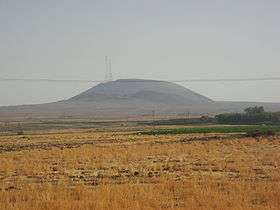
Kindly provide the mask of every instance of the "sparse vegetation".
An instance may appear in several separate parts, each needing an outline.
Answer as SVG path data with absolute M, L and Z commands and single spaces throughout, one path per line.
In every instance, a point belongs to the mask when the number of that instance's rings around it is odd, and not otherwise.
M 140 132 L 140 134 L 147 135 L 165 135 L 174 134 L 172 135 L 179 134 L 184 134 L 205 133 L 245 133 L 253 131 L 258 130 L 261 132 L 265 133 L 269 131 L 275 132 L 280 132 L 280 126 L 272 125 L 260 125 L 248 126 L 244 125 L 246 126 L 217 126 L 197 127 L 188 127 L 182 128 L 160 129 L 156 129 L 148 131 Z
M 251 130 L 247 131 L 246 135 L 248 136 L 246 137 L 253 137 L 268 136 L 272 136 L 276 135 L 275 131 L 274 131 L 270 129 L 265 130 L 261 130 L 255 129 L 257 130 Z
M 174 135 L 169 134 L 156 136 L 144 135 L 135 135 L 131 128 L 122 128 L 122 131 L 76 130 L 68 130 L 50 133 L 27 133 L 23 136 L 13 135 L 0 136 L 0 209 L 11 210 L 15 209 L 32 210 L 43 209 L 47 210 L 56 209 L 208 209 L 276 209 L 280 206 L 280 183 L 280 142 L 279 136 L 261 136 L 257 138 L 234 136 L 226 133 L 220 134 L 202 133 Z M 205 130 L 207 128 L 197 127 L 196 132 Z M 233 126 L 227 126 L 231 132 Z
M 160 120 L 145 122 L 146 121 L 138 123 L 140 124 L 155 125 L 199 125 L 212 124 L 217 123 L 217 120 L 215 118 L 206 116 L 201 116 L 203 117 L 188 118 L 184 118 L 170 119 Z
M 265 112 L 263 107 L 249 107 L 244 110 L 244 113 L 230 113 L 220 114 L 216 116 L 217 122 L 221 124 L 271 124 L 280 124 L 280 112 Z

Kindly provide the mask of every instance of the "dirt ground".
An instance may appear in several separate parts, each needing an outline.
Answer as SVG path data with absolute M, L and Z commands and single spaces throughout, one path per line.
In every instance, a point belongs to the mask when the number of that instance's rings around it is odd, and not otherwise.
M 197 134 L 153 136 L 138 135 L 133 131 L 116 131 L 99 131 L 87 129 L 71 131 L 65 130 L 58 133 L 39 133 L 24 135 L 10 135 L 0 136 L 0 209 L 279 209 L 280 203 L 280 136 L 261 138 L 251 138 L 239 137 L 228 134 Z

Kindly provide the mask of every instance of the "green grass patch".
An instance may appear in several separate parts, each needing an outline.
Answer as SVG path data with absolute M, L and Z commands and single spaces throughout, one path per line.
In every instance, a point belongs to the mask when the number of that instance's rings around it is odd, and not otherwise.
M 225 126 L 195 127 L 182 128 L 166 129 L 157 129 L 149 131 L 140 132 L 140 134 L 147 135 L 165 135 L 172 134 L 170 135 L 181 134 L 204 133 L 247 133 L 251 131 L 257 130 L 261 132 L 273 131 L 274 133 L 280 132 L 280 126 L 268 125 L 255 125 L 251 126 Z

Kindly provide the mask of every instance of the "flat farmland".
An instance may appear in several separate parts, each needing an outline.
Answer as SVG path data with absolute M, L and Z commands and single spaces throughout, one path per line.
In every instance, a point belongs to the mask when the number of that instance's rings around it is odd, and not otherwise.
M 57 133 L 39 133 L 20 135 L 13 135 L 7 134 L 0 137 L 0 209 L 279 209 L 280 203 L 280 136 L 251 138 L 227 134 L 210 133 L 206 134 L 152 135 L 142 135 L 134 131 L 122 129 L 118 131 L 97 131 L 93 129 L 79 130 L 61 130 Z

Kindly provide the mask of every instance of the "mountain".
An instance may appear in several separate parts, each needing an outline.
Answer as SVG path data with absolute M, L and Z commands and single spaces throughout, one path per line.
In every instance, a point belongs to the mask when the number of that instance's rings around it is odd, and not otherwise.
M 212 102 L 212 100 L 206 97 L 196 93 L 186 88 L 176 84 L 168 82 L 163 81 L 151 80 L 129 79 L 123 79 L 110 82 L 100 84 L 70 99 L 69 101 L 92 101 L 105 99 L 128 100 L 139 99 L 148 101 L 153 102 L 158 102 L 167 104 L 172 103 L 178 103 L 187 104 Z
M 151 80 L 129 79 L 123 79 L 109 82 L 102 83 L 80 94 L 69 99 L 57 102 L 44 104 L 15 106 L 0 107 L 0 120 L 13 119 L 42 118 L 83 118 L 106 119 L 110 119 L 145 116 L 150 115 L 155 111 L 157 115 L 165 116 L 182 114 L 188 112 L 195 115 L 208 114 L 214 114 L 226 112 L 240 112 L 245 108 L 251 106 L 264 106 L 267 111 L 280 111 L 280 104 L 276 103 L 240 102 L 217 102 L 184 87 L 173 83 L 163 81 Z

